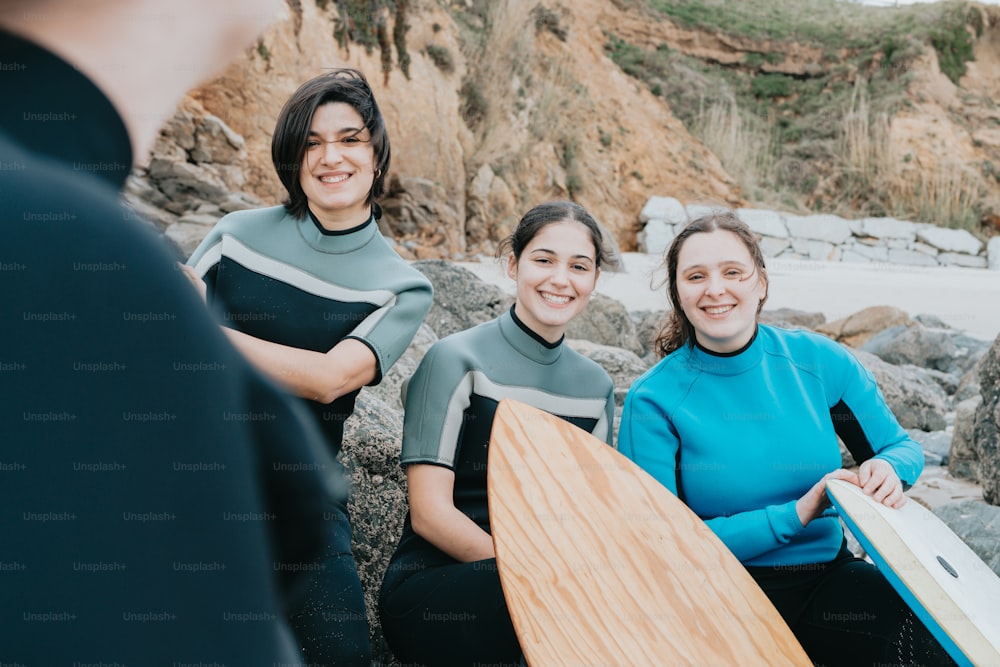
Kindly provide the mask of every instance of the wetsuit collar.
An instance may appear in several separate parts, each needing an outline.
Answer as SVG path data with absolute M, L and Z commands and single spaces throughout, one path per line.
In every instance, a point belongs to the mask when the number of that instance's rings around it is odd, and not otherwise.
M 520 353 L 535 362 L 547 365 L 556 362 L 562 354 L 564 337 L 555 343 L 550 343 L 529 328 L 515 316 L 513 305 L 509 310 L 498 318 L 501 332 L 505 340 Z
M 764 349 L 759 326 L 750 341 L 743 347 L 736 351 L 728 353 L 721 353 L 713 352 L 697 344 L 687 346 L 690 364 L 701 371 L 717 375 L 736 375 L 744 372 L 758 365 L 762 359 Z
M 317 251 L 335 254 L 347 253 L 355 251 L 366 245 L 379 234 L 374 214 L 361 224 L 346 230 L 331 231 L 324 229 L 310 210 L 305 217 L 297 221 L 299 232 L 305 242 Z

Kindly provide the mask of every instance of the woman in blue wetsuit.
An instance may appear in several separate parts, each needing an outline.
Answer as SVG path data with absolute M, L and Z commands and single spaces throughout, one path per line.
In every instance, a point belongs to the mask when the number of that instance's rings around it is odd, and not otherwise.
M 818 334 L 760 325 L 757 320 L 769 288 L 762 252 L 753 234 L 733 213 L 721 212 L 694 220 L 676 236 L 665 256 L 672 312 L 656 342 L 663 359 L 633 384 L 626 399 L 619 435 L 619 449 L 686 502 L 740 559 L 783 616 L 813 661 L 823 665 L 948 664 L 950 660 L 875 567 L 848 552 L 839 518 L 826 511 L 825 480 L 834 477 L 853 482 L 880 503 L 897 508 L 907 501 L 902 491 L 915 482 L 923 467 L 922 448 L 908 437 L 887 406 L 870 373 L 844 347 Z M 857 473 L 842 469 L 838 435 L 860 464 Z
M 306 82 L 293 94 L 279 114 L 272 142 L 272 159 L 289 197 L 282 206 L 233 213 L 220 220 L 189 259 L 187 270 L 223 317 L 228 338 L 246 357 L 277 382 L 302 399 L 324 431 L 329 452 L 335 457 L 341 449 L 344 426 L 362 386 L 376 384 L 408 346 L 431 304 L 432 292 L 428 279 L 398 256 L 380 233 L 375 220 L 382 214 L 374 199 L 382 193 L 391 155 L 383 118 L 365 76 L 355 69 L 334 70 Z M 351 530 L 346 504 L 328 507 L 323 561 L 274 565 L 313 573 L 291 605 L 290 618 L 309 665 L 368 665 L 370 661 L 369 630 L 359 576 L 351 550 Z M 267 419 L 267 414 L 243 417 Z M 306 470 L 316 462 L 303 461 Z
M 404 427 L 401 460 L 406 467 L 410 508 L 402 536 L 382 584 L 379 613 L 385 636 L 396 657 L 406 664 L 459 666 L 482 665 L 517 665 L 522 657 L 501 590 L 489 525 L 486 484 L 489 438 L 497 402 L 510 396 L 568 420 L 610 443 L 614 415 L 613 384 L 606 371 L 564 344 L 564 334 L 571 320 L 584 310 L 602 267 L 615 260 L 605 248 L 600 228 L 586 211 L 574 203 L 558 202 L 539 205 L 527 213 L 499 251 L 509 250 L 507 273 L 516 283 L 516 304 L 500 318 L 442 339 L 431 348 L 406 386 Z

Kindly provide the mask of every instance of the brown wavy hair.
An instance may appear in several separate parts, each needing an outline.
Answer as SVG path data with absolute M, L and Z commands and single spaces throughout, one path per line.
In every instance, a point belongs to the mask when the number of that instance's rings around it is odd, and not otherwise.
M 761 278 L 767 281 L 767 274 L 763 254 L 756 236 L 731 210 L 719 210 L 700 217 L 692 221 L 679 232 L 670 245 L 665 256 L 667 293 L 671 311 L 664 320 L 654 342 L 654 348 L 661 359 L 686 344 L 693 345 L 695 338 L 694 327 L 680 306 L 680 300 L 677 289 L 677 275 L 679 254 L 686 240 L 697 233 L 707 233 L 718 230 L 731 232 L 737 236 L 746 247 Z M 768 295 L 766 290 L 757 309 L 758 316 Z

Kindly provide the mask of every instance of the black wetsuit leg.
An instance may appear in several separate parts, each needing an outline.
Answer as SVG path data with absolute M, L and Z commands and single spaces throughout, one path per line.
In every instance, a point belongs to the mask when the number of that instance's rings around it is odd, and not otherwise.
M 855 557 L 845 547 L 833 562 L 793 567 L 747 568 L 789 625 L 810 657 L 817 665 L 855 667 L 863 665 L 954 665 L 950 658 L 874 565 Z
M 318 563 L 304 564 L 311 571 L 298 586 L 290 614 L 291 623 L 309 666 L 369 667 L 371 660 L 370 636 L 363 593 L 355 560 L 350 549 L 351 531 L 348 514 L 343 509 L 334 509 L 325 513 L 328 518 L 326 525 L 331 534 L 326 542 L 330 545 L 324 558 Z

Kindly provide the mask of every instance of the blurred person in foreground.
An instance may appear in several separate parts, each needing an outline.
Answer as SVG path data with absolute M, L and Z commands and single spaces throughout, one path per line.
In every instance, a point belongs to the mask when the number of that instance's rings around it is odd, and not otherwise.
M 286 610 L 300 590 L 303 571 L 324 550 L 322 525 L 328 508 L 343 500 L 346 486 L 312 419 L 260 374 L 229 344 L 165 249 L 118 197 L 135 155 L 144 156 L 180 97 L 240 53 L 276 14 L 281 4 L 270 0 L 232 4 L 216 0 L 103 0 L 87 3 L 0 1 L 0 248 L 0 625 L 0 664 L 299 664 L 303 661 L 286 619 Z

